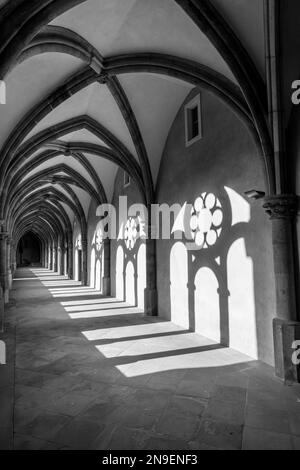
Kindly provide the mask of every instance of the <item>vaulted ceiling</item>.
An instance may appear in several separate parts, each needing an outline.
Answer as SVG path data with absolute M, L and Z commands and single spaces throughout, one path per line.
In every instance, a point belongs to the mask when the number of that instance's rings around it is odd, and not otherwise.
M 7 103 L 0 111 L 1 184 L 5 197 L 2 202 L 1 217 L 9 220 L 9 228 L 24 232 L 22 220 L 28 215 L 31 226 L 36 220 L 48 218 L 42 213 L 45 203 L 66 229 L 66 216 L 71 225 L 77 215 L 74 206 L 86 217 L 91 199 L 99 203 L 111 200 L 116 172 L 120 167 L 128 171 L 137 183 L 146 202 L 150 203 L 155 197 L 155 187 L 162 155 L 170 127 L 183 101 L 194 86 L 201 86 L 214 93 L 228 104 L 245 122 L 265 157 L 268 153 L 266 133 L 264 88 L 265 70 L 263 4 L 262 0 L 76 0 L 75 6 L 56 17 L 54 6 L 49 25 L 42 23 L 37 34 L 25 43 L 6 79 Z

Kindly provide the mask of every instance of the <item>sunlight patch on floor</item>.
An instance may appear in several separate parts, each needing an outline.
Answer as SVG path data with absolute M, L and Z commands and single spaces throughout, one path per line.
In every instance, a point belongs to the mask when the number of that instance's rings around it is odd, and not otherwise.
M 180 332 L 184 330 L 168 321 L 163 321 L 161 322 L 148 324 L 148 323 L 137 325 L 124 326 L 107 329 L 107 328 L 100 329 L 87 331 L 83 331 L 82 334 L 90 341 L 94 341 L 102 339 L 123 339 L 127 337 L 136 337 L 145 335 Z
M 77 306 L 84 305 L 101 304 L 105 304 L 121 302 L 122 301 L 115 298 L 105 298 L 107 297 L 103 298 L 96 299 L 78 300 L 61 302 L 61 305 L 65 307 L 68 306 Z
M 247 356 L 241 354 L 238 356 L 224 355 L 224 349 L 220 349 L 218 350 L 212 350 L 176 355 L 172 355 L 172 351 L 167 357 L 146 359 L 141 360 L 119 365 L 116 365 L 117 369 L 129 378 L 143 375 L 182 369 L 208 369 L 235 365 L 253 361 L 253 359 Z
M 128 357 L 149 355 L 149 356 L 158 354 L 167 353 L 167 356 L 175 356 L 178 352 L 182 351 L 182 354 L 185 354 L 201 352 L 204 348 L 208 348 L 218 347 L 218 344 L 198 336 L 193 333 L 188 333 L 179 336 L 151 337 L 139 339 L 132 339 L 128 341 L 115 342 L 111 344 L 96 345 L 96 347 L 105 357 L 110 358 L 117 356 L 120 357 Z
M 107 309 L 92 311 L 84 311 L 76 313 L 69 313 L 69 317 L 72 319 L 95 318 L 98 318 L 110 316 L 130 315 L 142 313 L 144 312 L 140 309 L 136 307 L 127 307 L 125 308 Z
M 130 306 L 130 305 L 124 302 L 120 302 L 108 303 L 103 302 L 101 303 L 97 303 L 84 305 L 66 306 L 64 307 L 67 312 L 79 312 L 90 311 L 99 310 L 97 311 L 106 310 L 113 310 L 119 308 L 131 307 Z

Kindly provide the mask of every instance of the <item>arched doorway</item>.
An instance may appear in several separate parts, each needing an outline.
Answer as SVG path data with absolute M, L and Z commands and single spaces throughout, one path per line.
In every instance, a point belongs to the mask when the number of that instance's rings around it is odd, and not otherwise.
M 33 232 L 28 232 L 21 238 L 18 244 L 17 253 L 17 264 L 19 267 L 32 266 L 37 266 L 41 264 L 41 244 L 39 239 Z

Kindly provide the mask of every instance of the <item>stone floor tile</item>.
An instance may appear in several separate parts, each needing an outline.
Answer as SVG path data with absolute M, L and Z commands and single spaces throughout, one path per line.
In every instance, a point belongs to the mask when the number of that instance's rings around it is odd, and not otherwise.
M 209 419 L 203 419 L 198 433 L 195 442 L 199 443 L 199 445 L 204 444 L 222 450 L 240 450 L 242 445 L 242 426 L 237 425 Z
M 133 450 L 144 450 L 145 446 L 149 439 L 149 432 L 142 430 L 127 427 L 117 426 L 113 431 L 111 435 L 108 443 L 105 447 L 106 449 L 115 450 L 124 450 L 128 449 Z M 101 445 L 98 449 L 102 449 Z
M 53 443 L 22 434 L 15 433 L 14 438 L 14 450 L 59 450 L 61 447 Z
M 213 378 L 209 381 L 204 378 L 201 380 L 194 379 L 196 380 L 188 379 L 184 378 L 184 379 L 180 381 L 177 388 L 177 393 L 185 395 L 205 398 L 209 398 L 215 386 L 215 378 Z
M 273 431 L 278 432 L 285 434 L 289 434 L 291 432 L 288 412 L 284 410 L 273 409 L 248 405 L 246 409 L 245 424 L 251 427 Z
M 231 403 L 240 403 L 244 404 L 246 401 L 247 391 L 245 388 L 236 386 L 230 386 L 222 385 L 217 383 L 214 388 L 211 394 L 212 397 L 216 400 Z
M 291 435 L 282 433 L 279 433 L 263 429 L 259 429 L 247 426 L 244 428 L 243 441 L 243 450 L 293 450 L 293 443 Z
M 150 437 L 150 438 L 146 443 L 143 449 L 144 450 L 178 450 L 176 451 L 183 450 L 189 450 L 190 448 L 188 443 L 182 440 L 178 439 L 173 439 L 160 436 L 156 436 L 154 437 Z
M 287 406 L 286 401 L 282 395 L 275 392 L 273 394 L 271 390 L 253 389 L 249 389 L 247 397 L 247 404 L 254 407 L 287 411 Z
M 44 440 L 53 442 L 53 438 L 70 420 L 70 418 L 65 416 L 41 411 L 41 412 L 33 414 L 31 419 L 27 419 L 26 423 L 18 425 L 15 430 L 19 433 L 27 435 Z
M 179 396 L 174 396 L 164 411 L 154 430 L 159 434 L 170 436 L 177 439 L 188 441 L 193 439 L 199 427 L 201 418 L 205 409 L 206 403 L 196 398 Z
M 92 443 L 97 437 L 101 433 L 102 433 L 105 427 L 103 424 L 81 419 L 76 419 L 76 418 L 72 420 L 65 426 L 55 435 L 53 437 L 53 441 L 60 446 L 67 447 L 74 450 L 86 450 L 91 448 Z
M 245 404 L 241 402 L 234 403 L 217 400 L 214 398 L 209 401 L 209 402 L 207 407 L 204 412 L 205 419 L 209 419 L 215 421 L 221 421 L 225 423 L 229 423 L 239 425 L 243 425 L 245 421 Z

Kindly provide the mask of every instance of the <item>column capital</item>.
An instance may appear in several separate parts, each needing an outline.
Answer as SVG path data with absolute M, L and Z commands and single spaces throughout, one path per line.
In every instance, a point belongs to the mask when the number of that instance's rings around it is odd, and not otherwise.
M 6 240 L 9 235 L 9 233 L 7 232 L 0 232 L 0 240 L 3 241 L 1 240 Z
M 296 195 L 290 194 L 284 194 L 278 195 L 269 196 L 264 199 L 265 203 L 264 203 L 263 207 L 268 215 L 269 215 L 271 220 L 274 219 L 290 219 L 294 217 L 297 213 L 298 205 L 298 199 Z

